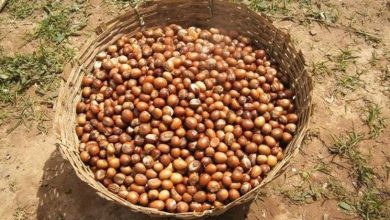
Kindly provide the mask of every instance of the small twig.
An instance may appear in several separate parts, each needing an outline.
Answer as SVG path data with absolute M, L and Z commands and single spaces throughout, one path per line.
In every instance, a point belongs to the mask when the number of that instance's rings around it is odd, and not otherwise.
M 329 162 L 345 169 L 349 169 L 348 168 L 344 166 L 339 163 L 333 161 L 333 160 Z

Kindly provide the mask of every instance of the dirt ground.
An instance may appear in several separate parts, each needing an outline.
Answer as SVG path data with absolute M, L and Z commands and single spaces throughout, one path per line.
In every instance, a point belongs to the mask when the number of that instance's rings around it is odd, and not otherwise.
M 308 134 L 303 143 L 300 152 L 291 162 L 285 173 L 264 188 L 260 197 L 250 204 L 234 208 L 216 219 L 273 219 L 277 220 L 290 219 L 385 219 L 390 216 L 390 146 L 390 127 L 386 127 L 390 113 L 390 1 L 383 0 L 371 1 L 358 0 L 296 1 L 278 1 L 274 4 L 260 0 L 248 2 L 252 7 L 269 15 L 274 21 L 274 25 L 291 35 L 295 46 L 301 50 L 305 56 L 307 68 L 314 78 L 313 109 Z M 0 196 L 3 200 L 0 204 L 0 219 L 143 219 L 145 215 L 130 212 L 129 210 L 99 197 L 90 187 L 78 179 L 71 166 L 60 154 L 56 146 L 56 138 L 52 131 L 52 119 L 54 112 L 50 105 L 38 104 L 34 109 L 43 113 L 47 119 L 42 122 L 45 132 L 38 128 L 36 120 L 27 121 L 11 132 L 7 132 L 19 120 L 12 115 L 0 127 Z M 0 46 L 4 56 L 30 53 L 38 47 L 38 40 L 26 41 L 26 34 L 33 32 L 45 16 L 44 10 L 37 8 L 33 15 L 23 19 L 14 18 L 8 4 L 0 15 Z M 109 20 L 124 10 L 120 5 L 108 0 L 76 1 L 88 5 L 86 9 L 88 18 L 86 25 L 81 31 L 68 37 L 66 45 L 71 45 L 77 51 L 100 22 Z M 347 146 L 346 153 L 332 154 L 332 146 Z M 1 105 L 0 111 L 17 112 L 11 105 Z M 25 96 L 35 96 L 34 92 L 26 91 Z M 71 1 L 65 1 L 60 4 L 69 5 Z

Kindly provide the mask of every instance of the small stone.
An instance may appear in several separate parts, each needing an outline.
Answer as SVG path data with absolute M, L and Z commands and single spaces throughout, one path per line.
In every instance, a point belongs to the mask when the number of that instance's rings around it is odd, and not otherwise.
M 9 154 L 6 155 L 6 160 L 10 160 L 11 159 L 11 155 Z
M 313 30 L 311 30 L 309 31 L 310 35 L 314 36 L 317 35 L 317 32 Z

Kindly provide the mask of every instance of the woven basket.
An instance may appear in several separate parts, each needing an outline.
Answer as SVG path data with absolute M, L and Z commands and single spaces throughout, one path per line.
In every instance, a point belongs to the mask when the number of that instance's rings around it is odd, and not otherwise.
M 306 131 L 311 109 L 311 98 L 312 84 L 311 79 L 304 67 L 304 61 L 301 51 L 297 52 L 291 43 L 290 37 L 273 26 L 267 18 L 252 11 L 245 6 L 219 0 L 166 0 L 149 2 L 138 9 L 133 9 L 98 27 L 96 33 L 81 50 L 78 56 L 63 73 L 68 80 L 62 84 L 56 106 L 55 131 L 59 138 L 60 151 L 70 162 L 80 179 L 95 189 L 100 196 L 114 202 L 128 207 L 132 211 L 144 213 L 151 216 L 172 217 L 187 219 L 205 216 L 219 215 L 233 207 L 253 200 L 257 195 L 260 189 L 282 172 L 290 160 L 298 151 Z M 91 72 L 96 55 L 125 34 L 130 35 L 146 28 L 161 26 L 172 23 L 178 24 L 185 27 L 190 26 L 223 28 L 235 30 L 251 38 L 255 47 L 264 48 L 273 61 L 277 63 L 278 71 L 289 76 L 292 89 L 296 92 L 296 103 L 299 119 L 297 133 L 292 141 L 284 151 L 285 157 L 264 179 L 261 184 L 240 198 L 219 209 L 210 210 L 200 213 L 184 213 L 178 214 L 165 212 L 145 207 L 134 205 L 107 190 L 103 185 L 95 180 L 93 172 L 80 160 L 78 146 L 79 140 L 75 132 L 76 104 L 81 98 L 80 91 L 81 80 L 85 73 Z

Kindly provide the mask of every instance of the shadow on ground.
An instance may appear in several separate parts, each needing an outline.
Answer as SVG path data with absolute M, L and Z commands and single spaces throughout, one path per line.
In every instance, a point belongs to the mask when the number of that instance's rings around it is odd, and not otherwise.
M 79 179 L 76 175 L 68 161 L 63 159 L 59 151 L 55 150 L 45 164 L 44 168 L 44 172 L 37 195 L 39 202 L 37 210 L 37 219 L 42 220 L 50 219 L 79 220 L 90 219 L 97 220 L 132 219 L 130 220 L 152 219 L 144 214 L 131 212 L 128 208 L 115 204 L 98 196 L 93 189 Z M 245 204 L 232 209 L 220 216 L 208 219 L 217 219 L 224 220 L 228 219 L 241 220 L 245 219 L 249 210 L 249 205 Z

